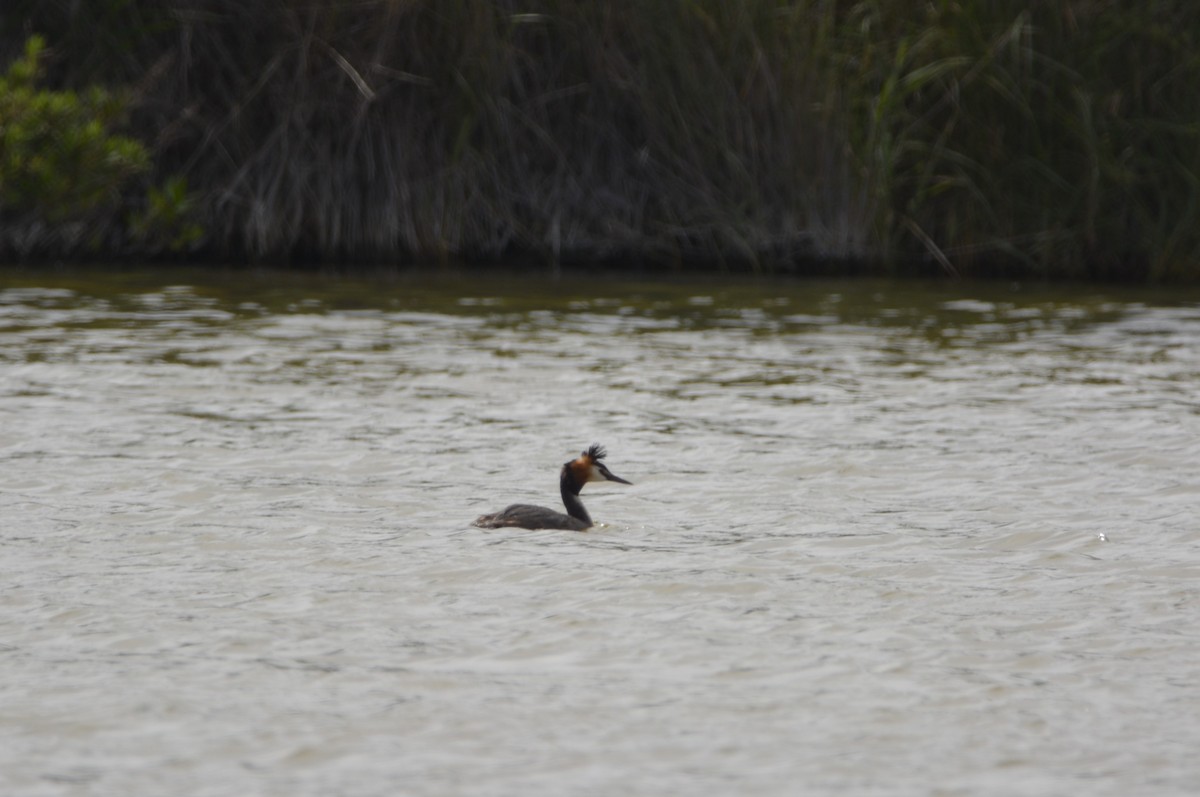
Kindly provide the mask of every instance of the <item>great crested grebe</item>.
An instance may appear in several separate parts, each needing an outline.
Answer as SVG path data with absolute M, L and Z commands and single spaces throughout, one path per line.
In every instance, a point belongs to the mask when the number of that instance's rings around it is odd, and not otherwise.
M 611 473 L 602 461 L 606 455 L 605 449 L 600 444 L 593 444 L 577 458 L 563 465 L 560 472 L 560 489 L 563 502 L 567 510 L 565 514 L 543 507 L 525 504 L 514 504 L 495 514 L 479 516 L 472 525 L 483 528 L 517 527 L 528 529 L 561 529 L 581 531 L 590 528 L 593 523 L 578 495 L 583 486 L 588 482 L 601 481 L 611 481 L 626 484 L 630 482 Z

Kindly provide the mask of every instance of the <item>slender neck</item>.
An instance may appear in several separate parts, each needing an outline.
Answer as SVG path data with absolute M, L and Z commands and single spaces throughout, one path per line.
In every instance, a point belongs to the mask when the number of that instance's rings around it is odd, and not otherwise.
M 562 499 L 569 515 L 587 524 L 592 525 L 591 519 L 578 495 L 582 485 L 576 484 L 568 469 L 564 467 L 560 479 L 560 490 Z

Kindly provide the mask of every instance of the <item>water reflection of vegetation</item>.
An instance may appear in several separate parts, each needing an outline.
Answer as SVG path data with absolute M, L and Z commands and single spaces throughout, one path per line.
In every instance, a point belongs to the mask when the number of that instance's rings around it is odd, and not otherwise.
M 549 334 L 588 323 L 588 318 L 607 319 L 605 328 L 636 336 L 674 330 L 739 330 L 754 337 L 813 334 L 830 325 L 849 325 L 882 333 L 905 332 L 941 346 L 956 346 L 1003 342 L 1051 328 L 1066 334 L 1116 320 L 1140 305 L 1195 305 L 1200 295 L 1129 288 L 1084 294 L 1062 287 L 1023 287 L 1006 283 L 953 284 L 858 280 L 733 279 L 615 281 L 611 279 L 565 278 L 554 281 L 481 272 L 452 276 L 440 273 L 371 279 L 273 272 L 224 273 L 201 269 L 172 271 L 169 285 L 163 285 L 163 272 L 143 269 L 114 272 L 82 269 L 61 272 L 58 276 L 27 272 L 0 273 L 0 288 L 37 288 L 22 301 L 49 308 L 90 307 L 94 312 L 69 323 L 95 326 L 158 322 L 185 313 L 195 324 L 213 327 L 272 316 L 338 313 L 396 314 L 407 313 L 486 321 L 488 329 L 510 329 Z

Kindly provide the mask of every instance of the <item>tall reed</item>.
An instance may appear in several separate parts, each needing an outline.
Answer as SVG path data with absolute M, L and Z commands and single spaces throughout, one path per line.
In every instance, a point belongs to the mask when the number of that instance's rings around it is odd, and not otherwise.
M 101 80 L 131 86 L 139 100 L 132 123 L 154 150 L 159 172 L 186 176 L 211 258 L 368 260 L 534 257 L 546 261 L 628 259 L 672 265 L 704 261 L 738 267 L 1181 278 L 1200 276 L 1200 113 L 1199 6 L 1179 0 L 1127 6 L 1096 0 L 1048 4 L 937 0 L 917 5 L 890 0 L 745 0 L 645 0 L 635 3 L 552 0 L 287 0 L 266 4 L 218 0 L 110 0 L 68 5 L 16 0 L 0 14 L 0 50 L 13 49 L 13 30 L 41 29 L 58 51 L 57 74 L 65 85 Z
M 1067 276 L 1176 277 L 1200 275 L 1200 229 L 1193 222 L 1200 197 L 1200 95 L 1190 88 L 1200 76 L 1196 37 L 1200 31 L 1200 8 L 1182 3 L 1154 3 L 1119 9 L 1110 3 L 1083 1 L 1061 4 L 931 2 L 916 17 L 895 3 L 857 4 L 858 29 L 872 32 L 848 52 L 865 54 L 873 63 L 851 70 L 850 81 L 867 80 L 850 93 L 868 108 L 858 114 L 856 153 L 876 199 L 875 240 L 889 262 L 904 261 L 925 248 L 933 259 L 946 259 L 968 273 L 982 270 Z

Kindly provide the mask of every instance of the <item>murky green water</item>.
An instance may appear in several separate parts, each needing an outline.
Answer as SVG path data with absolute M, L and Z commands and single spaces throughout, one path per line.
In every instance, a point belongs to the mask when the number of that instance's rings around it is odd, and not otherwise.
M 18 795 L 196 794 L 200 795 L 1193 794 L 1200 781 L 1200 473 L 1200 296 L 1011 286 L 753 281 L 526 280 L 479 275 L 354 280 L 278 274 L 158 271 L 116 275 L 0 273 L 0 793 Z M 611 467 L 635 486 L 590 485 L 582 495 L 599 527 L 587 533 L 478 530 L 469 521 L 516 500 L 557 506 L 557 467 L 593 440 L 609 446 Z

